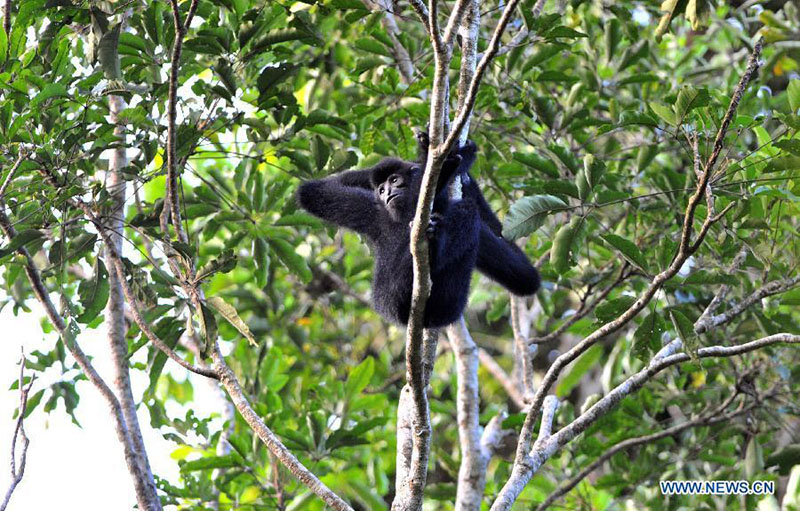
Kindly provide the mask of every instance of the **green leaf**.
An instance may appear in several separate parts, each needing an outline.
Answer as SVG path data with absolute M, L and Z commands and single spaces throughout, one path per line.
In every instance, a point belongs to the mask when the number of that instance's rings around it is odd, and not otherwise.
M 322 171 L 327 163 L 331 153 L 331 148 L 320 136 L 314 136 L 311 142 L 311 146 L 312 154 L 315 160 L 316 168 L 318 172 Z
M 377 54 L 389 57 L 391 57 L 391 53 L 384 45 L 372 38 L 361 38 L 356 40 L 353 44 L 353 46 L 363 51 Z
M 800 156 L 790 155 L 783 156 L 780 156 L 770 159 L 766 166 L 764 167 L 763 172 L 766 173 L 789 171 L 795 171 L 800 169 Z
M 800 156 L 800 139 L 785 139 L 779 141 L 773 142 L 773 146 L 790 153 L 795 156 Z
M 787 87 L 787 94 L 789 105 L 790 105 L 791 113 L 796 114 L 800 108 L 800 79 L 791 79 Z
M 612 18 L 605 23 L 604 31 L 604 35 L 606 55 L 606 61 L 610 63 L 617 50 L 620 42 L 622 38 L 622 34 L 619 20 L 616 18 Z
M 211 296 L 206 299 L 207 303 L 218 312 L 245 337 L 252 346 L 257 346 L 258 344 L 252 333 L 246 323 L 241 318 L 235 308 L 227 303 L 225 300 L 218 296 Z
M 244 463 L 241 457 L 238 453 L 232 453 L 221 456 L 209 456 L 186 462 L 180 465 L 180 469 L 183 473 L 200 470 L 209 470 L 225 468 L 242 467 Z
M 692 321 L 687 318 L 683 313 L 673 307 L 669 312 L 670 314 L 670 318 L 677 333 L 687 349 L 690 349 L 694 346 L 696 338 Z
M 763 452 L 760 444 L 756 436 L 754 434 L 747 445 L 744 462 L 745 474 L 748 480 L 753 480 L 762 471 L 764 467 Z
M 681 88 L 673 108 L 675 113 L 676 124 L 681 124 L 688 113 L 693 109 L 707 105 L 710 100 L 710 96 L 706 90 L 699 90 L 689 85 L 686 85 Z
M 565 209 L 569 206 L 560 199 L 551 195 L 536 195 L 534 196 L 524 197 L 513 204 L 510 209 L 504 220 L 503 231 L 503 236 L 510 239 L 517 239 L 532 233 L 538 229 L 542 225 L 548 214 Z
M 662 119 L 668 124 L 673 126 L 677 124 L 676 116 L 674 110 L 665 105 L 651 101 L 648 104 L 655 114 L 659 116 Z
M 374 373 L 375 365 L 374 359 L 371 357 L 367 357 L 364 361 L 354 368 L 351 371 L 345 384 L 345 391 L 347 396 L 351 398 L 364 390 L 371 380 Z
M 43 237 L 43 233 L 40 230 L 30 229 L 18 233 L 6 246 L 0 249 L 0 260 L 32 242 Z
M 261 237 L 254 238 L 253 255 L 256 268 L 256 284 L 262 288 L 266 285 L 268 277 L 270 261 L 269 256 L 269 250 L 267 242 Z
M 642 360 L 646 359 L 661 347 L 661 338 L 663 333 L 666 329 L 666 325 L 660 313 L 655 312 L 650 312 L 642 321 L 634 333 L 633 355 Z
M 94 274 L 91 280 L 84 280 L 79 284 L 78 291 L 80 302 L 83 307 L 84 312 L 75 319 L 80 323 L 87 324 L 96 318 L 102 311 L 108 301 L 110 288 L 107 271 L 101 259 L 97 258 L 95 262 Z
M 310 281 L 312 277 L 311 272 L 304 258 L 297 253 L 292 245 L 284 240 L 276 238 L 271 240 L 270 246 L 277 255 L 280 261 L 293 273 L 299 276 L 306 283 Z
M 68 94 L 65 86 L 60 83 L 48 83 L 31 101 L 30 107 L 35 110 L 37 108 L 44 102 L 49 99 L 56 97 L 66 97 Z
M 112 80 L 118 80 L 121 76 L 120 61 L 118 52 L 121 24 L 118 23 L 109 31 L 103 34 L 98 44 L 98 59 L 104 72 L 106 78 Z
M 557 165 L 551 160 L 543 157 L 535 153 L 523 153 L 517 152 L 513 154 L 513 159 L 520 162 L 553 178 L 559 178 L 559 173 Z
M 565 397 L 580 383 L 583 376 L 595 366 L 603 355 L 603 347 L 599 344 L 595 344 L 582 354 L 578 358 L 571 366 L 570 370 L 562 377 L 556 388 L 556 395 L 559 397 Z
M 278 43 L 309 38 L 311 36 L 306 32 L 291 28 L 284 28 L 270 31 L 253 44 L 243 60 L 246 61 L 259 54 L 268 48 Z
M 595 308 L 595 316 L 600 323 L 607 323 L 617 318 L 631 306 L 636 300 L 636 298 L 629 296 L 622 296 L 612 300 L 605 301 Z
M 576 251 L 575 243 L 582 228 L 584 220 L 581 216 L 574 216 L 569 223 L 564 225 L 559 229 L 554 237 L 552 246 L 550 252 L 550 263 L 558 274 L 562 274 L 569 270 L 575 263 L 572 256 Z
M 212 311 L 202 303 L 201 306 L 201 311 L 200 315 L 201 329 L 203 333 L 203 337 L 206 342 L 205 348 L 206 353 L 216 342 L 218 334 L 218 330 L 216 321 Z
M 215 274 L 216 273 L 226 273 L 231 271 L 235 268 L 238 261 L 232 250 L 224 250 L 220 256 L 212 260 L 198 270 L 195 277 L 195 281 L 198 282 Z
M 275 87 L 283 81 L 289 78 L 294 73 L 297 68 L 297 66 L 284 63 L 277 66 L 267 66 L 258 77 L 256 85 L 262 97 L 267 97 L 271 96 Z
M 575 76 L 571 76 L 559 71 L 553 70 L 546 70 L 539 74 L 536 79 L 537 82 L 551 82 L 572 83 L 576 82 L 580 79 Z
M 630 240 L 614 234 L 607 234 L 600 237 L 612 247 L 620 252 L 627 261 L 641 269 L 646 271 L 647 265 L 644 256 L 639 248 Z
M 158 321 L 153 328 L 153 333 L 169 347 L 174 349 L 185 330 L 179 321 L 170 317 L 165 317 Z M 154 349 L 154 354 L 150 366 L 148 375 L 149 385 L 144 394 L 152 395 L 154 391 L 167 360 L 167 355 L 162 351 L 158 349 Z

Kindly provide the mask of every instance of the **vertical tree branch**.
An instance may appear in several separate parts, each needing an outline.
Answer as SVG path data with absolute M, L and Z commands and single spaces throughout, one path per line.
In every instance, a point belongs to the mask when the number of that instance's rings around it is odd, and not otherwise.
M 481 448 L 482 429 L 479 423 L 479 385 L 477 376 L 478 366 L 478 349 L 471 337 L 462 316 L 459 321 L 448 327 L 447 332 L 455 359 L 457 384 L 457 415 L 461 460 L 458 477 L 455 511 L 479 511 L 485 486 L 486 468 L 489 460 Z
M 172 50 L 167 109 L 167 191 L 161 222 L 162 231 L 167 235 L 167 214 L 177 234 L 178 241 L 186 243 L 188 238 L 182 227 L 181 222 L 179 192 L 179 180 L 177 164 L 176 132 L 177 100 L 177 93 L 180 62 L 183 41 L 198 6 L 198 0 L 192 0 L 185 22 L 181 22 L 178 0 L 169 0 L 172 11 L 175 36 Z
M 146 479 L 145 483 L 148 489 L 149 508 L 162 509 L 153 478 L 136 411 L 136 405 L 131 386 L 128 361 L 127 327 L 124 308 L 124 297 L 118 273 L 112 270 L 108 273 L 109 287 L 109 297 L 105 315 L 109 346 L 111 354 L 113 374 L 113 382 L 126 421 L 141 472 Z M 110 259 L 109 251 L 114 250 L 118 253 L 122 253 L 126 194 L 126 184 L 121 170 L 127 165 L 126 148 L 124 141 L 125 127 L 118 122 L 118 115 L 125 107 L 125 101 L 121 96 L 111 95 L 109 99 L 110 121 L 115 124 L 114 134 L 122 139 L 120 144 L 112 151 L 106 181 L 106 187 L 110 197 L 111 209 L 106 221 L 106 227 L 113 247 L 106 247 L 105 262 L 108 267 L 113 268 L 113 263 Z
M 413 63 L 406 48 L 403 46 L 398 36 L 401 32 L 396 20 L 394 13 L 388 0 L 363 0 L 364 4 L 372 10 L 373 6 L 383 12 L 382 17 L 382 24 L 388 35 L 392 43 L 392 51 L 399 70 L 404 83 L 408 85 L 413 81 L 415 73 Z
M 537 344 L 531 344 L 529 339 L 530 327 L 530 322 L 527 318 L 525 313 L 527 310 L 525 303 L 525 298 L 510 294 L 511 323 L 514 338 L 515 368 L 515 373 L 519 379 L 514 384 L 521 384 L 522 393 L 526 401 L 532 398 L 534 391 L 534 380 L 533 357 L 538 348 Z

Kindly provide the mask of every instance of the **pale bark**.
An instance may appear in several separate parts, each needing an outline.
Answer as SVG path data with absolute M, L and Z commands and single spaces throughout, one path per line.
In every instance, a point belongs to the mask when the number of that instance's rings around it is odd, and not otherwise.
M 457 393 L 456 404 L 461 460 L 458 477 L 455 508 L 456 511 L 479 511 L 485 485 L 486 469 L 489 459 L 484 454 L 481 448 L 482 429 L 479 422 L 480 415 L 479 404 L 479 384 L 477 376 L 478 366 L 478 349 L 471 337 L 462 318 L 457 322 L 446 329 L 455 359 L 457 383 Z
M 685 352 L 678 353 L 682 346 L 681 340 L 675 340 L 668 344 L 653 357 L 647 367 L 628 378 L 568 425 L 543 442 L 538 441 L 523 457 L 519 462 L 515 460 L 512 475 L 502 489 L 492 506 L 490 511 L 506 511 L 510 509 L 529 480 L 555 452 L 612 410 L 623 398 L 637 391 L 658 373 L 671 366 L 690 361 L 694 358 Z M 695 353 L 696 358 L 719 358 L 736 356 L 777 344 L 800 344 L 800 334 L 779 333 L 736 346 L 714 346 L 701 348 Z
M 626 439 L 611 447 L 595 460 L 579 471 L 580 472 L 563 483 L 538 506 L 537 511 L 543 511 L 561 497 L 569 492 L 590 474 L 619 452 L 635 447 L 651 443 L 670 436 L 676 435 L 688 429 L 722 423 L 750 412 L 760 403 L 754 402 L 746 406 L 740 406 L 736 409 L 726 413 L 722 413 L 733 401 L 737 394 L 734 393 L 719 406 L 697 417 L 655 433 Z
M 407 85 L 413 82 L 415 72 L 413 63 L 406 48 L 403 46 L 399 38 L 401 31 L 397 23 L 395 15 L 391 8 L 391 2 L 388 0 L 362 0 L 365 5 L 371 10 L 375 8 L 383 12 L 382 19 L 382 24 L 388 35 L 392 43 L 392 52 L 403 81 Z
M 530 401 L 534 392 L 534 379 L 533 358 L 538 348 L 537 344 L 531 344 L 529 339 L 531 323 L 527 315 L 528 309 L 525 302 L 525 298 L 511 294 L 510 297 L 511 323 L 514 340 L 514 364 L 515 386 L 519 388 L 526 402 Z
M 125 314 L 124 297 L 118 274 L 112 270 L 108 275 L 109 287 L 109 298 L 105 313 L 105 323 L 112 360 L 113 384 L 120 402 L 142 473 L 146 480 L 142 483 L 147 486 L 149 506 L 154 509 L 162 509 L 151 470 L 136 411 L 136 402 L 133 395 L 130 378 L 128 360 L 127 326 Z M 127 164 L 125 145 L 123 142 L 112 151 L 105 185 L 110 197 L 111 209 L 105 222 L 114 250 L 121 254 L 123 237 L 126 194 L 126 183 L 121 171 Z M 123 97 L 111 95 L 109 99 L 110 121 L 115 124 L 114 134 L 124 139 L 125 129 L 123 125 L 117 124 L 118 114 L 126 107 Z M 110 261 L 107 247 L 105 256 L 106 266 L 111 267 Z
M 705 314 L 698 319 L 695 323 L 695 332 L 699 334 L 707 331 L 712 328 L 725 324 L 729 322 L 755 304 L 760 302 L 763 298 L 784 292 L 800 284 L 800 275 L 793 277 L 770 282 L 762 286 L 726 311 L 720 315 Z M 706 311 L 713 311 L 710 306 Z

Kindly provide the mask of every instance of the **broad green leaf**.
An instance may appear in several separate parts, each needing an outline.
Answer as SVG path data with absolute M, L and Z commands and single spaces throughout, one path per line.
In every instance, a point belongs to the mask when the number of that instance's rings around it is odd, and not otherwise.
M 789 105 L 790 105 L 791 113 L 796 114 L 798 113 L 798 109 L 800 109 L 800 79 L 791 79 L 787 87 L 787 94 Z
M 661 313 L 653 311 L 647 314 L 639 325 L 634 333 L 633 355 L 642 360 L 646 360 L 661 347 L 661 338 L 663 333 L 666 329 L 666 325 Z
M 575 215 L 569 223 L 564 225 L 556 232 L 550 252 L 550 263 L 558 274 L 563 274 L 576 263 L 571 255 L 576 251 L 574 245 L 585 220 L 582 217 Z
M 665 105 L 651 101 L 648 104 L 653 111 L 657 115 L 668 124 L 673 126 L 677 124 L 676 116 L 674 110 Z
M 120 79 L 121 75 L 120 62 L 118 52 L 121 24 L 117 23 L 111 30 L 103 34 L 98 44 L 98 57 L 106 78 L 112 80 Z
M 800 169 L 800 156 L 790 155 L 772 157 L 762 171 L 765 173 L 779 172 L 786 171 L 795 171 Z
M 619 44 L 622 38 L 621 26 L 619 20 L 616 18 L 611 18 L 605 23 L 604 32 L 605 49 L 606 59 L 607 62 L 611 62 L 614 56 L 616 55 Z
M 30 243 L 43 237 L 43 234 L 40 230 L 30 229 L 18 233 L 8 244 L 0 249 L 0 259 L 1 259 L 9 255 Z
M 707 91 L 703 90 L 699 90 L 689 85 L 686 85 L 681 88 L 674 106 L 676 124 L 681 124 L 684 120 L 687 114 L 693 109 L 708 104 L 710 97 Z
M 209 456 L 183 463 L 180 466 L 181 472 L 185 473 L 200 470 L 211 470 L 215 469 L 239 467 L 243 465 L 244 461 L 238 453 L 232 453 L 221 456 Z
M 517 152 L 513 154 L 513 159 L 522 163 L 530 167 L 542 172 L 550 177 L 555 178 L 559 178 L 559 173 L 557 165 L 551 160 L 534 153 L 523 153 Z
M 774 146 L 784 151 L 791 153 L 792 155 L 800 157 L 800 139 L 785 139 L 779 141 L 773 142 L 773 146 Z
M 65 86 L 60 83 L 47 83 L 39 94 L 34 97 L 31 101 L 31 108 L 34 109 L 38 108 L 42 103 L 49 99 L 57 97 L 66 97 L 68 94 Z
M 560 199 L 551 195 L 535 195 L 537 196 L 524 197 L 513 204 L 510 209 L 504 220 L 503 231 L 503 236 L 510 239 L 517 239 L 532 233 L 542 225 L 548 214 L 557 211 L 565 209 L 569 206 Z
M 254 238 L 253 247 L 253 256 L 256 268 L 256 284 L 260 287 L 265 287 L 268 278 L 270 261 L 269 256 L 269 248 L 267 242 L 261 237 Z
M 97 317 L 103 310 L 109 298 L 109 283 L 107 271 L 101 259 L 97 258 L 95 262 L 94 273 L 91 280 L 82 280 L 78 288 L 78 292 L 84 312 L 75 319 L 80 323 L 89 323 Z
M 299 30 L 291 28 L 284 28 L 270 31 L 253 44 L 243 60 L 246 61 L 256 56 L 272 46 L 279 43 L 308 38 L 309 34 Z
M 200 324 L 205 342 L 205 351 L 208 352 L 217 340 L 218 332 L 217 323 L 212 311 L 203 304 L 201 304 L 200 319 Z
M 362 392 L 370 382 L 375 370 L 375 362 L 372 357 L 368 357 L 357 366 L 352 369 L 345 384 L 345 390 L 348 397 L 352 397 Z
M 696 344 L 696 336 L 692 322 L 687 318 L 685 314 L 674 308 L 669 309 L 670 318 L 676 331 L 683 342 L 685 347 L 693 352 Z
M 626 260 L 643 270 L 647 271 L 647 265 L 643 254 L 639 248 L 631 241 L 618 235 L 609 233 L 610 234 L 601 235 L 601 238 L 608 244 L 620 252 Z
M 622 296 L 615 299 L 605 301 L 597 306 L 595 309 L 595 316 L 600 323 L 607 323 L 617 318 L 631 306 L 636 300 L 633 296 Z
M 292 245 L 286 241 L 278 238 L 273 238 L 270 243 L 270 246 L 277 255 L 280 261 L 293 273 L 299 276 L 305 282 L 309 282 L 313 276 L 304 258 L 297 253 Z
M 258 344 L 248 326 L 241 318 L 235 308 L 226 302 L 225 300 L 218 296 L 211 296 L 206 299 L 207 303 L 218 312 L 245 337 L 252 346 L 257 346 Z
M 603 346 L 600 344 L 595 344 L 582 354 L 578 358 L 569 368 L 561 379 L 556 387 L 556 395 L 559 397 L 566 397 L 580 383 L 582 379 L 599 361 L 603 353 Z

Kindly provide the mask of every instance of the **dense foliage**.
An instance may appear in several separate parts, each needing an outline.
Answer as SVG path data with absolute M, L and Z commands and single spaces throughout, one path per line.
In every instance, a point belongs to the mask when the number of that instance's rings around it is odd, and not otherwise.
M 742 100 L 712 184 L 717 212 L 732 207 L 680 273 L 629 327 L 585 352 L 558 384 L 563 423 L 594 395 L 621 381 L 660 347 L 663 336 L 681 337 L 692 351 L 704 345 L 742 342 L 775 332 L 800 333 L 799 288 L 770 298 L 725 326 L 698 336 L 691 327 L 721 284 L 735 301 L 767 282 L 797 274 L 800 257 L 800 78 L 800 15 L 794 2 L 736 7 L 737 2 L 670 2 L 636 1 L 548 2 L 540 19 L 525 16 L 533 2 L 526 2 L 505 40 L 526 29 L 529 37 L 496 59 L 478 94 L 469 135 L 481 148 L 474 174 L 503 220 L 506 235 L 519 239 L 544 276 L 536 334 L 546 334 L 609 287 L 604 302 L 552 342 L 541 345 L 534 364 L 544 369 L 553 355 L 622 312 L 675 254 L 686 201 L 693 188 L 692 137 L 699 137 L 699 153 L 707 155 L 757 33 L 765 36 L 764 65 Z M 400 34 L 387 33 L 383 12 L 357 0 L 292 1 L 202 0 L 184 45 L 179 77 L 178 136 L 182 207 L 190 242 L 174 246 L 198 267 L 206 297 L 219 297 L 215 322 L 232 364 L 266 424 L 327 484 L 361 509 L 385 510 L 393 492 L 395 407 L 405 371 L 402 332 L 383 323 L 368 306 L 371 254 L 356 235 L 328 227 L 298 209 L 292 194 L 301 180 L 372 163 L 385 155 L 415 156 L 414 130 L 427 123 L 432 59 L 423 28 L 406 3 L 394 7 Z M 21 153 L 27 153 L 3 198 L 18 235 L 0 246 L 1 305 L 23 314 L 33 298 L 17 248 L 27 246 L 76 331 L 101 328 L 108 289 L 101 243 L 82 212 L 67 201 L 78 196 L 106 215 L 109 193 L 104 184 L 109 148 L 128 147 L 128 198 L 124 254 L 129 277 L 157 333 L 181 352 L 188 303 L 165 268 L 157 219 L 163 206 L 167 80 L 175 31 L 167 2 L 22 0 L 15 5 L 8 37 L 0 31 L 0 183 Z M 777 479 L 800 459 L 777 463 L 775 452 L 800 439 L 782 426 L 797 423 L 798 355 L 792 348 L 775 348 L 731 360 L 694 362 L 661 375 L 561 452 L 528 486 L 517 507 L 528 510 L 565 478 L 621 440 L 659 430 L 679 413 L 688 417 L 723 401 L 751 371 L 757 395 L 777 394 L 767 408 L 756 407 L 746 420 L 695 429 L 613 457 L 601 476 L 567 497 L 572 508 L 601 509 L 630 500 L 635 508 L 670 509 L 736 504 L 739 497 L 663 498 L 656 482 L 662 479 Z M 219 488 L 224 508 L 269 509 L 290 501 L 293 509 L 323 509 L 323 504 L 278 468 L 242 421 L 237 423 L 230 454 L 215 456 L 219 429 L 193 415 L 171 416 L 165 404 L 193 400 L 192 384 L 131 325 L 128 335 L 132 371 L 146 371 L 152 383 L 140 400 L 176 446 L 175 457 L 183 460 L 181 481 L 157 481 L 166 501 L 199 511 Z M 440 356 L 432 383 L 433 447 L 428 496 L 440 502 L 430 509 L 451 509 L 459 457 L 451 356 Z M 508 369 L 511 353 L 508 294 L 475 276 L 466 319 L 475 340 Z M 78 402 L 72 379 L 31 396 L 32 413 L 51 412 L 61 399 L 70 414 Z M 510 405 L 502 386 L 481 369 L 481 409 L 487 420 Z M 53 351 L 34 353 L 29 368 L 74 367 L 60 343 Z M 108 95 L 124 97 L 125 137 L 117 137 L 109 117 Z M 511 465 L 502 458 L 491 463 L 486 494 L 491 498 L 506 479 Z M 408 81 L 396 64 L 394 37 L 410 54 L 414 74 Z M 482 5 L 486 36 L 499 13 L 495 1 Z M 249 344 L 237 319 L 244 320 L 258 345 Z M 730 272 L 734 257 L 745 249 L 743 264 Z M 522 422 L 513 404 L 507 426 Z

